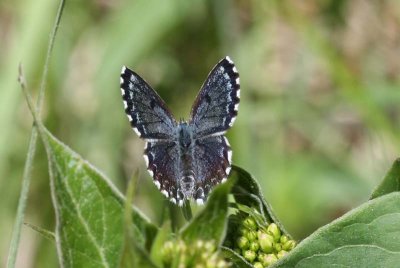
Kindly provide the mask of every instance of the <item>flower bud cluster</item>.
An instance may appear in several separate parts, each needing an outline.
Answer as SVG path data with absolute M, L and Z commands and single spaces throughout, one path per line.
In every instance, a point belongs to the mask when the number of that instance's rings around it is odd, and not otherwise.
M 234 244 L 234 249 L 238 254 L 242 256 L 256 268 L 260 268 L 267 267 L 275 262 L 284 256 L 295 247 L 296 243 L 295 241 L 290 239 L 285 235 L 283 235 L 277 225 L 274 223 L 264 226 L 258 226 L 258 225 L 253 217 L 248 216 L 240 221 L 240 226 L 236 232 L 236 240 Z
M 201 268 L 223 268 L 230 267 L 230 263 L 227 262 L 223 257 L 219 255 L 218 249 L 214 241 L 206 241 L 198 240 L 195 242 L 189 244 L 182 240 L 178 239 L 179 240 L 172 240 L 165 243 L 162 248 L 161 252 L 163 267 L 175 267 L 184 268 L 188 267 Z

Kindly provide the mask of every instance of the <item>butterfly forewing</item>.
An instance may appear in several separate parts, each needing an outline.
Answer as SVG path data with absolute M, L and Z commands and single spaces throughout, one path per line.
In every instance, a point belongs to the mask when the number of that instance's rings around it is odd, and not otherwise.
M 122 69 L 121 76 L 120 86 L 124 104 L 125 111 L 132 126 L 135 131 L 141 138 L 148 139 L 172 139 L 173 137 L 176 126 L 176 122 L 163 101 L 158 95 L 139 75 L 124 66 Z
M 235 66 L 228 56 L 217 64 L 210 73 L 202 87 L 192 107 L 190 124 L 193 125 L 194 133 L 194 137 L 202 137 L 210 135 L 218 135 L 222 134 L 232 126 L 237 114 L 240 97 L 240 91 L 239 76 Z

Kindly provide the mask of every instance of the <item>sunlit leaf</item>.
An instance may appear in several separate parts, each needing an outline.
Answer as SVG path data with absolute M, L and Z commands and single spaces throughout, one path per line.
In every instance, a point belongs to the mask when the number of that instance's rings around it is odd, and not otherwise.
M 400 193 L 394 192 L 377 198 L 370 201 L 351 211 L 340 218 L 321 228 L 304 240 L 290 253 L 284 258 L 272 267 L 397 267 L 400 262 Z
M 210 196 L 203 210 L 196 215 L 189 224 L 185 226 L 181 233 L 182 238 L 187 241 L 194 241 L 198 239 L 205 240 L 212 240 L 219 244 L 222 242 L 226 232 L 228 209 L 228 196 L 235 181 L 235 178 L 229 178 L 228 181 L 215 187 Z
M 400 159 L 396 159 L 391 168 L 383 180 L 373 192 L 370 199 L 373 199 L 386 194 L 397 191 L 400 191 Z
M 53 201 L 56 213 L 56 239 L 60 261 L 64 267 L 116 267 L 119 262 L 124 238 L 124 198 L 106 177 L 47 131 L 43 131 L 44 139 L 49 160 L 49 166 Z M 135 239 L 139 245 L 149 247 L 156 232 L 156 227 L 151 224 L 137 209 L 133 208 L 132 213 L 132 227 Z

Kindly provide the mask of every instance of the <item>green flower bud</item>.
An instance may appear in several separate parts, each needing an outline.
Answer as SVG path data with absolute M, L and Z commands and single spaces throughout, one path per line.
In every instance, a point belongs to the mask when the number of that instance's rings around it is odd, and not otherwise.
M 224 260 L 219 260 L 216 266 L 216 268 L 225 268 L 231 266 Z
M 191 257 L 192 256 L 188 256 L 185 254 L 180 254 L 179 256 L 179 260 L 178 264 L 179 262 L 178 266 L 180 267 L 184 267 L 187 266 L 187 259 Z
M 249 248 L 251 250 L 255 252 L 257 252 L 260 247 L 259 243 L 254 241 L 255 242 L 251 242 Z
M 261 264 L 263 263 L 257 262 L 256 262 L 253 264 L 254 268 L 263 268 L 265 267 Z
M 254 251 L 248 250 L 243 251 L 243 254 L 242 254 L 245 259 L 250 262 L 253 262 L 256 257 L 256 253 Z
M 186 252 L 187 248 L 185 242 L 182 240 L 181 240 L 176 244 L 176 248 L 178 252 Z
M 267 233 L 271 234 L 273 237 L 275 242 L 278 242 L 280 240 L 281 234 L 280 230 L 276 224 L 275 223 L 271 223 L 267 228 Z
M 162 262 L 164 266 L 169 267 L 173 264 L 174 267 L 192 267 L 194 263 L 196 268 L 226 268 L 231 265 L 225 260 L 223 256 L 219 255 L 215 241 L 209 241 L 197 240 L 192 243 L 188 244 L 184 241 L 179 239 L 177 240 L 169 241 L 165 242 L 161 250 L 162 258 Z
M 249 229 L 243 226 L 241 228 L 240 226 L 239 232 L 241 235 L 246 236 L 249 230 Z
M 209 260 L 210 256 L 210 254 L 206 252 L 203 252 L 202 254 L 201 252 L 199 257 L 202 261 L 206 261 Z M 196 253 L 192 254 L 195 255 L 195 254 Z
M 260 262 L 264 261 L 262 260 L 268 255 L 266 254 L 267 253 L 259 252 L 257 256 L 257 258 Z
M 197 248 L 194 250 L 203 250 L 204 245 L 204 241 L 200 240 L 197 240 L 195 244 L 195 248 Z
M 288 241 L 289 241 L 289 239 L 286 235 L 282 235 L 280 239 L 280 243 L 283 245 L 284 244 Z
M 169 241 L 165 243 L 161 250 L 161 254 L 163 262 L 166 263 L 170 263 L 172 261 L 172 257 L 175 253 L 175 250 L 174 245 L 172 241 Z
M 287 242 L 283 244 L 282 249 L 288 251 L 292 250 L 296 245 L 296 242 L 294 240 L 291 240 L 287 241 Z
M 276 256 L 273 254 L 268 254 L 263 258 L 262 263 L 265 267 L 270 265 L 274 263 L 278 260 Z
M 280 252 L 282 249 L 282 245 L 280 243 L 276 243 L 275 245 L 274 243 L 274 248 L 276 252 Z
M 282 250 L 277 253 L 277 258 L 280 259 L 285 256 L 288 252 L 284 250 Z
M 217 261 L 215 257 L 216 256 L 213 256 L 206 261 L 206 266 L 204 267 L 209 268 L 215 268 L 216 266 L 216 261 Z M 199 266 L 198 263 L 197 266 Z M 183 266 L 186 267 L 188 266 Z
M 242 236 L 238 238 L 237 243 L 238 247 L 241 249 L 247 249 L 249 246 L 249 241 L 246 237 Z
M 250 231 L 252 230 L 248 231 L 247 235 L 245 236 L 247 237 L 249 241 L 256 241 L 257 237 L 257 232 L 255 231 Z
M 205 252 L 212 253 L 216 251 L 216 246 L 214 242 L 215 241 L 206 241 L 208 242 L 204 243 L 204 249 L 207 251 Z
M 257 225 L 255 221 L 252 217 L 247 217 L 243 222 L 243 226 L 249 229 L 249 230 L 253 230 L 253 231 L 257 230 Z
M 257 236 L 259 240 L 261 235 L 262 237 L 262 235 L 266 233 L 261 230 L 258 230 L 257 232 Z
M 270 235 L 263 233 L 259 236 L 259 243 L 261 250 L 265 252 L 266 253 L 271 253 L 273 249 L 273 237 Z

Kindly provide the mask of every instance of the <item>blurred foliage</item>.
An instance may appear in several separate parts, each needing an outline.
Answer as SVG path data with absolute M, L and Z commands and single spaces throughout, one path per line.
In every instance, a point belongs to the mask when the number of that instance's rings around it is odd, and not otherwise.
M 142 158 L 143 144 L 131 130 L 124 114 L 119 88 L 119 73 L 122 65 L 127 65 L 143 76 L 160 94 L 177 117 L 187 118 L 192 103 L 209 70 L 225 55 L 231 55 L 241 75 L 242 94 L 239 116 L 228 136 L 233 149 L 233 162 L 252 172 L 260 181 L 264 194 L 287 229 L 297 238 L 303 238 L 317 228 L 366 200 L 398 154 L 400 143 L 400 80 L 400 4 L 396 1 L 336 1 L 332 0 L 308 1 L 210 1 L 185 1 L 181 0 L 151 1 L 96 0 L 92 1 L 67 1 L 50 68 L 49 81 L 43 118 L 47 127 L 62 140 L 109 175 L 124 193 L 125 183 L 138 168 L 141 172 L 140 187 L 135 195 L 135 203 L 156 221 L 162 216 L 161 196 L 151 182 Z M 19 61 L 24 64 L 29 88 L 37 93 L 49 34 L 56 10 L 57 1 L 44 0 L 30 1 L 0 1 L 0 157 L 0 216 L 0 265 L 5 263 L 17 203 L 32 121 L 16 80 Z M 45 152 L 41 147 L 37 154 L 29 199 L 26 222 L 48 229 L 54 229 L 54 217 L 49 191 L 49 182 Z M 56 260 L 54 245 L 25 226 L 18 258 L 18 267 L 54 267 Z

